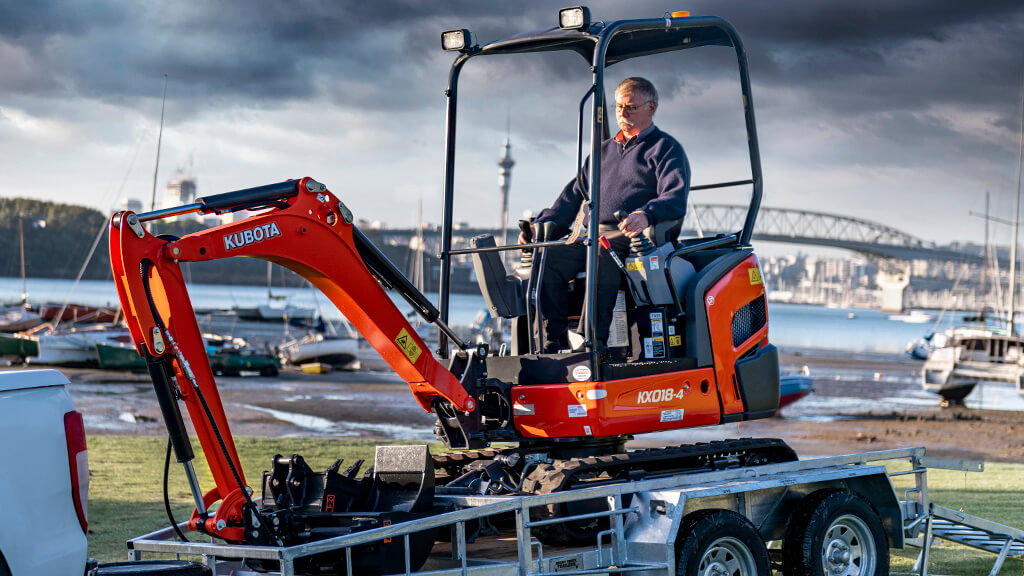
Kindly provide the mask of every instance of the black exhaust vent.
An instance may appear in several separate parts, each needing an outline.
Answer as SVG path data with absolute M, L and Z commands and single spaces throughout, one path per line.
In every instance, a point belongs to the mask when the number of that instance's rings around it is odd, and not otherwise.
M 738 347 L 761 329 L 766 323 L 766 307 L 764 294 L 763 294 L 738 310 L 734 315 L 732 324 L 733 342 L 733 347 Z

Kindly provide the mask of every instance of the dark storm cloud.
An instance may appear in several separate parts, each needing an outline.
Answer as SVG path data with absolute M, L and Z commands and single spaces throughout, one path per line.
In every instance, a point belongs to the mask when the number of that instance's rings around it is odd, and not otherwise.
M 174 87 L 169 97 L 196 101 L 197 106 L 220 105 L 237 98 L 251 105 L 272 105 L 276 101 L 308 97 L 319 80 L 362 83 L 389 82 L 383 88 L 410 95 L 418 88 L 410 82 L 418 65 L 444 57 L 439 50 L 439 31 L 466 21 L 477 23 L 482 30 L 497 30 L 507 17 L 485 9 L 480 2 L 303 2 L 289 1 L 164 3 L 140 4 L 112 0 L 96 2 L 7 2 L 0 5 L 0 42 L 21 50 L 18 56 L 29 59 L 25 74 L 15 82 L 0 80 L 2 90 L 53 96 L 79 95 L 93 98 L 126 101 L 159 94 L 163 73 L 169 74 Z M 0 59 L 15 58 L 9 51 L 0 50 Z
M 371 111 L 409 110 L 438 105 L 445 70 L 453 58 L 438 49 L 440 30 L 468 26 L 485 43 L 515 32 L 554 25 L 557 6 L 540 0 L 503 4 L 465 0 L 449 2 L 402 2 L 230 1 L 149 3 L 112 0 L 11 2 L 0 2 L 0 66 L 9 71 L 0 78 L 0 91 L 9 95 L 88 98 L 136 107 L 150 104 L 160 93 L 163 73 L 170 75 L 169 101 L 178 107 L 172 121 L 235 106 L 274 107 L 293 100 L 325 101 L 333 105 Z M 1024 5 L 1018 0 L 977 3 L 947 0 L 828 2 L 786 0 L 771 2 L 684 2 L 693 14 L 719 14 L 732 22 L 744 36 L 757 95 L 763 86 L 796 95 L 803 115 L 821 115 L 840 125 L 874 115 L 895 115 L 904 134 L 936 137 L 935 120 L 914 114 L 940 104 L 993 113 L 1002 127 L 1012 127 L 1024 44 Z M 547 76 L 541 84 L 557 88 L 568 81 L 563 59 L 544 57 L 499 62 L 488 88 L 505 99 L 517 93 L 516 72 Z M 595 17 L 658 17 L 667 6 L 657 3 L 594 1 L 590 4 Z M 706 66 L 699 63 L 659 87 L 666 96 L 702 89 L 689 78 Z M 760 110 L 791 114 L 792 101 L 757 97 Z

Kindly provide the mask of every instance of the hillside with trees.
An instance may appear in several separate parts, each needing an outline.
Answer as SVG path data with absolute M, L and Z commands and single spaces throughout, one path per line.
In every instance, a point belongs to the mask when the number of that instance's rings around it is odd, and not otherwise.
M 36 278 L 74 279 L 85 261 L 97 236 L 102 233 L 83 278 L 103 281 L 111 277 L 106 229 L 108 225 L 109 215 L 87 207 L 22 198 L 0 198 L 0 276 L 20 277 L 19 220 L 24 234 L 25 266 L 26 276 Z M 183 270 L 187 281 L 193 283 L 266 285 L 266 263 L 252 258 L 231 258 L 214 262 L 189 263 Z M 187 221 L 146 223 L 152 233 L 180 236 L 204 228 L 199 221 Z M 303 286 L 305 281 L 288 270 L 274 266 L 273 286 Z M 386 254 L 390 247 L 383 247 Z

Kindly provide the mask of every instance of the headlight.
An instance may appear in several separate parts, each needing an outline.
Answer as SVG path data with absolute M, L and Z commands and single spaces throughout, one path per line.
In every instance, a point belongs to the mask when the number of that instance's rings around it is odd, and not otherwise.
M 584 6 L 576 6 L 578 7 L 566 8 L 559 11 L 559 27 L 562 29 L 580 29 L 588 27 L 591 21 L 590 16 L 590 12 L 588 8 Z
M 473 46 L 474 42 L 470 31 L 466 29 L 444 31 L 441 35 L 443 51 L 463 51 Z

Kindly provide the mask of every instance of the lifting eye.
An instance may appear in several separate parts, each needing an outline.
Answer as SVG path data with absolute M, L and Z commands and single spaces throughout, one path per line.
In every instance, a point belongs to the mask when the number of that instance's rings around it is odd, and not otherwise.
M 702 393 L 707 394 L 709 390 L 709 382 L 706 380 L 702 380 L 700 384 L 700 388 Z
M 206 248 L 204 247 L 200 247 L 199 252 L 200 255 L 205 255 L 206 253 Z

